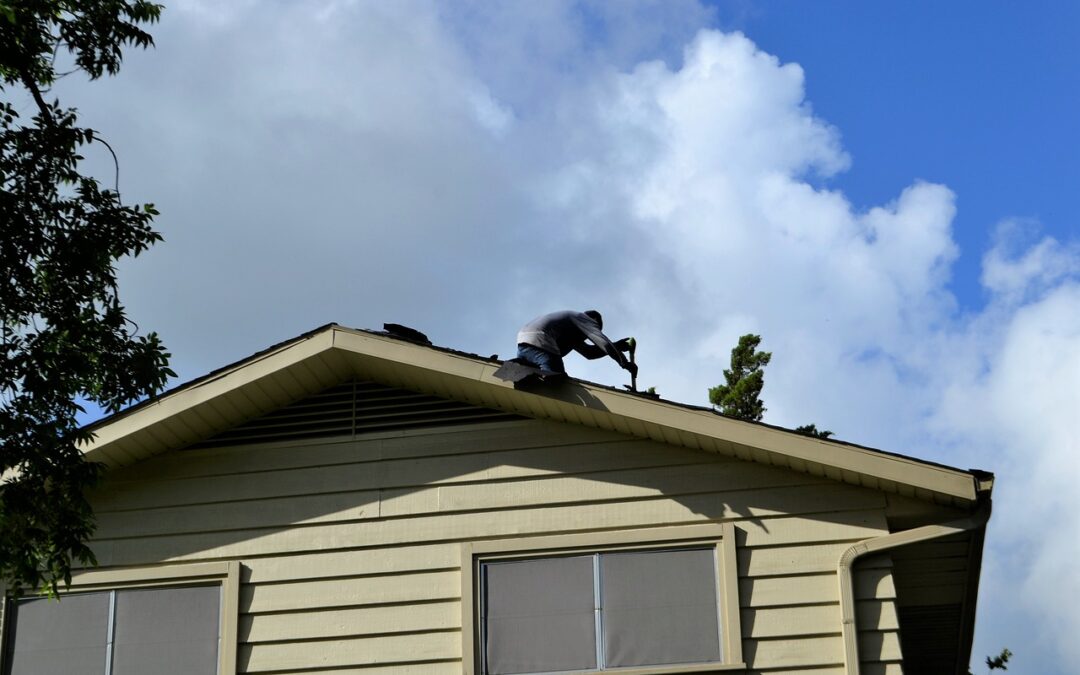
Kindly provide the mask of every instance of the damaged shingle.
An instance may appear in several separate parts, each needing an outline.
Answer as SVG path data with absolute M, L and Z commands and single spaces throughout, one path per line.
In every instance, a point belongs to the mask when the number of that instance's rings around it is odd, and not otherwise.
M 391 336 L 411 342 L 428 346 L 432 346 L 430 339 L 423 333 L 414 329 L 403 325 L 392 323 L 383 323 L 384 331 Z

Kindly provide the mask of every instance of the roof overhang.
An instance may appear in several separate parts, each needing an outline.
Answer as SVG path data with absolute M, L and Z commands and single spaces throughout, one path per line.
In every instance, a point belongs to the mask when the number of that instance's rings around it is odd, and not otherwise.
M 207 375 L 91 426 L 97 437 L 85 448 L 85 458 L 114 467 L 127 465 L 168 450 L 179 448 L 353 377 L 537 418 L 600 428 L 680 446 L 708 451 L 947 505 L 971 509 L 980 494 L 991 487 L 985 473 L 970 472 L 850 444 L 803 436 L 780 428 L 728 418 L 714 412 L 575 380 L 527 392 L 493 376 L 501 362 L 420 344 L 377 333 L 328 325 Z

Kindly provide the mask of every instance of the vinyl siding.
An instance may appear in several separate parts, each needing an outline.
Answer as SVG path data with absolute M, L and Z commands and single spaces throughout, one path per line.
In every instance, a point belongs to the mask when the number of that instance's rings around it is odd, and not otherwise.
M 250 445 L 171 452 L 113 472 L 92 497 L 100 525 L 92 546 L 102 567 L 226 559 L 242 562 L 238 673 L 361 673 L 368 675 L 461 673 L 461 543 L 483 539 L 668 526 L 723 520 L 736 522 L 743 649 L 749 672 L 839 674 L 842 655 L 836 562 L 850 542 L 886 533 L 883 493 L 794 472 L 576 426 L 528 420 L 374 434 L 352 439 Z M 856 576 L 861 652 L 867 673 L 898 674 L 900 653 L 890 562 L 886 557 L 865 562 Z

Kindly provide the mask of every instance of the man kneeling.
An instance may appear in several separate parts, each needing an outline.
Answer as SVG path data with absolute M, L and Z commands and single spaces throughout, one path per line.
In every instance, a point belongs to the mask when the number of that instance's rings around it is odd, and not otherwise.
M 562 358 L 572 350 L 591 360 L 609 356 L 636 377 L 637 366 L 626 359 L 621 352 L 630 350 L 629 339 L 625 338 L 614 343 L 602 333 L 602 315 L 594 309 L 585 312 L 561 311 L 545 315 L 532 320 L 521 329 L 517 335 L 518 359 L 541 370 L 543 376 L 566 373 Z

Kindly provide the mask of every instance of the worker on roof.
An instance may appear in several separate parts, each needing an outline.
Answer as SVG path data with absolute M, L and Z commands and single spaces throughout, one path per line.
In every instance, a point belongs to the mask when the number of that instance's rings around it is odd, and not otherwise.
M 626 359 L 621 352 L 630 350 L 628 337 L 613 343 L 602 331 L 602 315 L 594 309 L 585 312 L 563 311 L 551 313 L 532 320 L 519 331 L 517 336 L 518 350 L 518 359 L 547 373 L 566 374 L 562 358 L 572 350 L 591 360 L 600 358 L 606 355 L 611 357 L 623 368 L 636 375 L 637 366 Z

